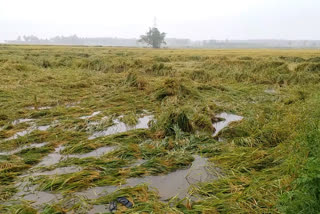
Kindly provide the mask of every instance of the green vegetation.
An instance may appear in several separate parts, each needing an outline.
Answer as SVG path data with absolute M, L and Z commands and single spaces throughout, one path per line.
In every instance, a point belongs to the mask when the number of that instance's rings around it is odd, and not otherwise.
M 301 50 L 164 50 L 124 48 L 36 46 L 13 46 L 1 45 L 0 53 L 0 152 L 10 151 L 28 145 L 47 142 L 43 147 L 27 148 L 13 154 L 0 154 L 0 213 L 48 213 L 86 213 L 95 205 L 105 205 L 120 196 L 125 196 L 135 204 L 132 210 L 119 205 L 119 213 L 319 213 L 320 182 L 319 178 L 320 162 L 320 68 L 319 63 L 320 55 L 317 51 Z M 118 191 L 94 199 L 78 196 L 77 192 L 96 187 L 124 184 L 130 178 L 165 174 L 190 167 L 195 154 L 204 156 L 221 169 L 223 176 L 217 180 L 206 182 L 192 189 L 192 195 L 201 197 L 199 201 L 171 199 L 168 203 L 161 201 L 157 192 L 144 184 L 133 187 L 126 187 Z M 41 171 L 73 166 L 81 167 L 81 171 L 65 174 L 32 176 L 25 178 L 39 190 L 61 195 L 61 200 L 36 206 L 29 201 L 13 197 L 19 190 L 17 184 L 23 180 L 21 176 L 35 170 L 37 164 L 61 145 L 65 146 L 61 152 L 64 157 L 71 154 L 84 154 L 109 145 L 116 149 L 99 156 L 80 158 L 73 156 L 48 166 L 41 166 Z M 112 135 L 88 139 L 94 132 L 106 130 L 117 119 L 131 126 L 137 124 L 140 117 L 154 114 L 154 120 L 150 121 L 150 129 L 138 129 Z M 231 124 L 216 137 L 211 137 L 214 130 L 211 124 L 219 120 L 216 115 L 222 112 L 229 112 L 245 117 L 242 121 Z M 33 126 L 27 122 L 12 125 L 13 121 L 21 118 L 34 119 L 33 123 L 39 126 L 51 125 L 50 129 L 34 131 L 16 139 L 1 141 Z M 140 165 L 131 165 L 142 159 L 146 162 Z M 80 119 L 98 112 L 90 118 Z

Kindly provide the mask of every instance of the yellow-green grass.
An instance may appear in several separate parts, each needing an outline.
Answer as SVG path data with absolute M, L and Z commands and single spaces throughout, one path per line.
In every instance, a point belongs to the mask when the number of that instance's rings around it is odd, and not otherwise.
M 85 213 L 93 204 L 106 204 L 120 195 L 128 197 L 137 205 L 131 211 L 120 207 L 121 212 L 160 213 L 282 213 L 316 213 L 319 184 L 316 176 L 319 150 L 319 107 L 320 53 L 316 50 L 222 50 L 164 49 L 158 50 L 131 48 L 0 45 L 0 127 L 5 127 L 0 132 L 0 139 L 5 139 L 26 128 L 28 124 L 11 125 L 13 120 L 21 118 L 34 118 L 37 125 L 50 124 L 58 120 L 56 125 L 46 131 L 36 131 L 15 140 L 0 142 L 0 151 L 7 151 L 33 143 L 49 142 L 45 147 L 25 150 L 13 155 L 0 156 L 0 212 L 36 213 L 29 202 L 14 203 L 10 197 L 17 191 L 14 184 L 19 181 L 19 175 L 24 174 L 59 145 L 65 145 L 64 154 L 89 152 L 103 146 L 116 146 L 117 150 L 97 158 L 70 159 L 49 167 L 47 169 L 75 165 L 82 166 L 84 170 L 72 174 L 52 176 L 40 176 L 32 180 L 42 190 L 65 194 L 65 199 L 54 205 L 43 207 L 42 213 L 61 213 L 72 210 Z M 222 169 L 224 176 L 218 180 L 202 184 L 193 193 L 203 196 L 200 201 L 187 203 L 174 200 L 169 203 L 161 202 L 156 192 L 144 186 L 128 188 L 94 201 L 74 200 L 73 206 L 66 207 L 66 201 L 70 201 L 69 194 L 94 186 L 115 185 L 121 184 L 129 177 L 164 174 L 188 167 L 193 159 L 192 154 L 203 154 Z M 135 130 L 120 134 L 89 140 L 88 123 L 109 116 L 109 120 L 96 129 L 101 130 L 112 124 L 112 119 L 124 114 L 122 121 L 131 124 L 135 123 L 144 110 L 150 112 L 156 119 L 150 130 Z M 219 143 L 216 138 L 212 138 L 211 120 L 220 112 L 229 112 L 241 115 L 244 119 L 223 130 L 219 136 L 225 140 Z M 124 168 L 142 158 L 148 161 L 144 164 L 130 169 Z M 102 112 L 87 121 L 78 118 L 100 110 Z M 52 109 L 40 109 L 50 105 Z

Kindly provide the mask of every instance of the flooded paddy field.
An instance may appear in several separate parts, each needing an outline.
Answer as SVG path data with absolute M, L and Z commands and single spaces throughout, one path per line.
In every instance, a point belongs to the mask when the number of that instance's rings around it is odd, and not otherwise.
M 110 204 L 120 197 L 128 199 L 134 206 L 128 208 L 119 204 L 116 213 L 285 213 L 302 208 L 306 198 L 312 203 L 317 204 L 317 198 L 310 192 L 317 191 L 317 178 L 312 177 L 317 170 L 319 149 L 320 81 L 320 54 L 316 51 L 248 50 L 162 50 L 86 47 L 12 46 L 2 45 L 0 52 L 0 213 L 108 213 Z

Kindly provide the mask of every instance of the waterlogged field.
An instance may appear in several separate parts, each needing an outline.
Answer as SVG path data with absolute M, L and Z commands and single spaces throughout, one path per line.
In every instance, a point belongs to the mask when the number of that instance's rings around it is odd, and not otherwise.
M 320 209 L 319 195 L 320 189 L 319 131 L 320 107 L 320 51 L 270 50 L 163 50 L 87 47 L 12 46 L 2 45 L 0 52 L 0 213 L 108 213 L 108 205 L 119 197 L 125 197 L 134 204 L 131 209 L 118 204 L 117 213 L 317 213 Z

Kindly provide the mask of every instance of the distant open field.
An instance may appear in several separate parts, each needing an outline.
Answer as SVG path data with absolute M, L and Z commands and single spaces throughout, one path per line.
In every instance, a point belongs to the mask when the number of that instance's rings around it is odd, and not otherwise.
M 126 197 L 134 205 L 130 209 L 118 204 L 118 213 L 317 213 L 320 209 L 320 52 L 315 50 L 187 50 L 92 47 L 28 46 L 0 45 L 0 213 L 107 213 L 109 203 L 120 197 Z

